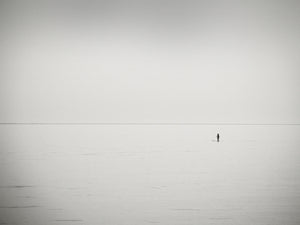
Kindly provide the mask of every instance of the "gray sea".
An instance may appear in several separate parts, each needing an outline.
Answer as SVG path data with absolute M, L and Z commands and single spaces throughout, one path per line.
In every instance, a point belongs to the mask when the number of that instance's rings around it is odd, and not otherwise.
M 169 225 L 300 225 L 300 125 L 262 125 L 80 125 L 0 125 L 0 224 L 15 225 L 140 225 L 158 224 Z M 220 142 L 216 142 L 216 133 L 220 133 Z

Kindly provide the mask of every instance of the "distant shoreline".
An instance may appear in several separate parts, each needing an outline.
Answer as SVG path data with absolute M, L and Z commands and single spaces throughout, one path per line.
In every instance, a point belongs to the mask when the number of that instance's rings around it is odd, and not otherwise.
M 131 123 L 133 122 L 127 123 L 120 123 L 110 122 L 112 123 L 98 122 L 94 123 L 90 122 L 3 122 L 5 123 L 0 123 L 0 125 L 100 125 L 98 126 L 105 125 L 135 125 L 185 125 L 197 125 L 195 126 L 204 125 L 216 125 L 237 126 L 262 126 L 260 125 L 267 126 L 300 126 L 300 124 L 298 123 L 154 123 L 142 123 L 144 122 L 138 123 Z

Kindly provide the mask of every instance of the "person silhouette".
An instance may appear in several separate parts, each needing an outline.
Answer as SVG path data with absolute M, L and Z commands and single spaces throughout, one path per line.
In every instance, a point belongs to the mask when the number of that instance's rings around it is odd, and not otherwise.
M 217 135 L 217 142 L 219 142 L 220 136 L 218 132 Z

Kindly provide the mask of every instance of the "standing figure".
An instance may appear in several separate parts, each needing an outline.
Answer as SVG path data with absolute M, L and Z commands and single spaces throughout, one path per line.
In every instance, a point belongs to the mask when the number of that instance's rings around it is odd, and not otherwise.
M 220 136 L 218 132 L 217 135 L 217 142 L 219 142 Z

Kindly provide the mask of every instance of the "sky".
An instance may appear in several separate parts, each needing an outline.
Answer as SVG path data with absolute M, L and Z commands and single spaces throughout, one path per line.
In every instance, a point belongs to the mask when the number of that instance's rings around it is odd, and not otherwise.
M 97 123 L 106 122 L 126 123 L 130 122 L 165 123 L 300 123 L 300 107 L 299 103 L 300 89 L 299 63 L 300 37 L 300 3 L 296 1 L 191 1 L 168 1 L 164 0 L 144 1 L 0 1 L 1 27 L 0 122 L 5 123 L 57 122 L 70 123 Z

